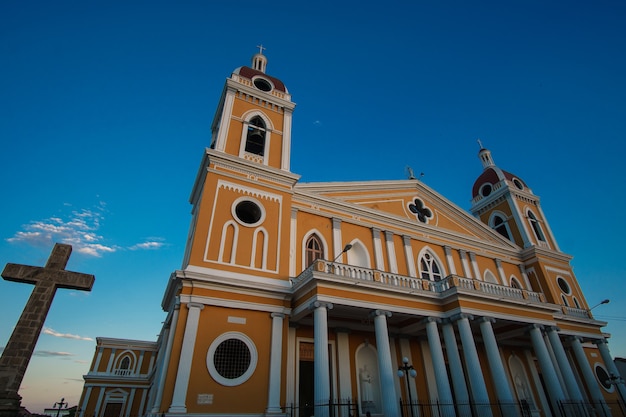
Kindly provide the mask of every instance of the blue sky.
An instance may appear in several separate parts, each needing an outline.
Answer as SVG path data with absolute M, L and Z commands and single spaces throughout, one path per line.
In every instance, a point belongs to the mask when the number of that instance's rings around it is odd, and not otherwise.
M 479 137 L 501 167 L 521 177 L 541 199 L 542 206 L 562 251 L 574 256 L 573 266 L 590 305 L 609 297 L 613 301 L 594 310 L 596 317 L 607 320 L 612 354 L 626 358 L 626 296 L 622 241 L 626 233 L 624 163 L 626 124 L 626 4 L 622 1 L 518 1 L 258 2 L 166 1 L 48 2 L 6 0 L 0 3 L 0 189 L 3 195 L 0 228 L 0 267 L 9 262 L 43 266 L 55 240 L 75 245 L 68 269 L 96 275 L 92 293 L 59 289 L 20 392 L 25 406 L 35 413 L 63 398 L 76 405 L 98 336 L 155 340 L 164 316 L 159 305 L 169 274 L 181 265 L 190 218 L 188 198 L 203 150 L 210 143 L 210 125 L 225 78 L 238 66 L 248 65 L 259 44 L 267 46 L 268 72 L 284 81 L 297 105 L 293 118 L 292 169 L 304 181 L 403 179 L 407 165 L 424 174 L 422 181 L 462 208 L 469 209 L 472 183 L 483 169 L 477 157 Z M 33 287 L 0 280 L 0 346 L 4 346 Z

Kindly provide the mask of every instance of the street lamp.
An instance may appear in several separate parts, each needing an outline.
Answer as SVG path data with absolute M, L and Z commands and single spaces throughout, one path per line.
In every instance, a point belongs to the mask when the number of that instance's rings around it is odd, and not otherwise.
M 417 375 L 417 372 L 412 365 L 409 365 L 409 360 L 406 356 L 402 360 L 403 365 L 399 367 L 397 373 L 398 377 L 403 378 L 406 374 L 406 382 L 410 408 L 411 413 L 411 417 L 414 417 L 414 412 L 413 408 L 411 391 L 410 387 L 409 376 L 414 379 Z
M 58 409 L 57 412 L 56 417 L 59 417 L 60 412 L 62 408 L 67 408 L 68 404 L 67 402 L 64 402 L 64 398 L 62 398 L 60 402 L 56 402 L 53 407 L 53 409 L 57 408 L 57 404 L 58 405 Z
M 620 385 L 625 383 L 624 379 L 620 376 L 616 375 L 613 373 L 611 373 L 609 378 L 606 382 L 606 383 L 614 386 L 618 393 L 620 398 L 621 398 L 623 404 L 626 406 L 626 401 L 623 396 L 619 386 Z
M 348 244 L 345 245 L 343 249 L 337 256 L 333 261 L 333 263 L 336 262 L 339 257 L 344 253 L 345 253 L 351 249 L 352 249 L 353 245 L 348 243 Z
M 608 304 L 610 301 L 610 299 L 605 299 L 603 300 L 599 303 L 590 308 L 589 311 L 590 311 L 599 306 L 604 304 Z

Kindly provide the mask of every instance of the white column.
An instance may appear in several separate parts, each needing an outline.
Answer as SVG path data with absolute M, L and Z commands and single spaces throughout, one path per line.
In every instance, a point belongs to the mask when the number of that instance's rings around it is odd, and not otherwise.
M 178 368 L 171 406 L 167 412 L 174 413 L 187 413 L 185 402 L 187 394 L 187 390 L 191 371 L 192 360 L 199 321 L 200 311 L 204 308 L 204 304 L 194 303 L 187 303 L 188 312 L 182 346 L 179 358 Z
M 604 397 L 597 382 L 593 371 L 590 365 L 579 338 L 577 337 L 571 337 L 571 346 L 573 352 L 590 394 L 591 398 L 594 403 L 596 410 L 600 416 L 611 414 L 607 413 L 608 408 L 605 402 Z
M 352 397 L 351 373 L 350 362 L 349 335 L 349 329 L 336 329 L 337 352 L 338 356 L 338 368 L 339 390 L 339 394 L 341 401 Z
M 378 364 L 381 387 L 382 410 L 385 417 L 392 417 L 399 416 L 400 412 L 397 401 L 398 397 L 395 391 L 394 378 L 394 370 L 391 360 L 391 356 L 387 326 L 387 317 L 391 317 L 391 313 L 387 311 L 377 310 L 372 313 L 374 319 L 374 323 L 377 349 L 378 353 Z
M 291 208 L 290 225 L 290 230 L 289 237 L 290 241 L 289 264 L 289 270 L 290 276 L 294 277 L 298 275 L 296 271 L 296 267 L 298 256 L 295 252 L 297 248 L 301 246 L 296 243 L 298 227 L 297 226 L 297 220 L 298 208 Z M 303 271 L 306 266 L 304 259 L 302 261 L 302 267 Z
M 614 375 L 618 377 L 620 376 L 619 370 L 617 368 L 610 353 L 607 341 L 604 338 L 599 340 L 594 341 L 593 343 L 596 344 L 599 350 L 606 367 L 609 372 L 609 376 Z M 622 399 L 626 398 L 626 388 L 623 382 L 616 385 L 616 386 L 620 393 Z
M 228 132 L 230 125 L 230 119 L 232 112 L 236 90 L 230 86 L 226 88 L 226 93 L 222 112 L 220 116 L 220 127 L 217 133 L 218 137 L 216 138 L 215 149 L 220 151 L 224 151 L 226 146 L 226 140 Z
M 435 373 L 438 395 L 438 401 L 442 404 L 441 409 L 443 416 L 455 416 L 454 409 L 453 400 L 444 359 L 443 352 L 437 326 L 439 319 L 431 317 L 425 319 L 428 342 L 431 353 L 432 361 Z
M 479 404 L 489 404 L 489 399 L 481 367 L 474 340 L 469 320 L 473 316 L 466 314 L 459 314 L 457 321 L 457 327 L 458 327 L 467 369 L 466 370 L 469 378 L 470 386 L 470 390 L 473 402 Z M 479 413 L 483 417 L 492 416 L 491 406 L 482 406 Z
M 546 331 L 549 340 L 557 362 L 562 374 L 566 388 L 570 400 L 579 401 L 583 401 L 583 397 L 564 349 L 557 331 L 557 327 L 549 327 Z
M 330 384 L 329 363 L 328 340 L 327 317 L 327 310 L 333 309 L 333 305 L 329 303 L 314 302 L 311 307 L 314 312 L 314 405 L 315 409 L 314 414 L 317 417 L 328 417 L 329 413 L 328 407 L 323 405 L 329 403 L 330 399 Z
M 529 332 L 532 344 L 546 385 L 550 401 L 554 410 L 559 410 L 559 402 L 564 400 L 565 397 L 548 351 L 541 333 L 541 326 L 537 325 L 532 325 Z
M 286 405 L 293 405 L 296 401 L 296 385 L 295 381 L 296 369 L 296 353 L 297 349 L 296 336 L 296 325 L 289 322 L 287 337 L 287 352 L 286 375 L 285 387 L 287 388 L 286 395 L 285 394 L 286 402 L 285 400 Z
M 159 413 L 161 405 L 163 393 L 167 372 L 167 364 L 169 364 L 175 333 L 177 328 L 180 306 L 178 303 L 175 307 L 171 320 L 166 343 L 162 359 L 161 357 L 158 372 L 158 382 L 156 396 L 153 403 L 151 413 Z
M 291 140 L 291 130 L 293 109 L 284 106 L 283 128 L 282 141 L 282 152 L 281 169 L 285 171 L 290 171 Z
M 504 272 L 502 265 L 502 261 L 499 259 L 495 259 L 495 262 L 499 277 L 502 285 L 508 286 L 509 284 L 508 280 Z
M 492 323 L 496 321 L 492 318 L 484 317 L 480 319 L 480 328 L 485 348 L 490 369 L 493 379 L 497 398 L 502 404 L 503 416 L 517 416 L 516 408 L 514 405 L 514 400 L 510 388 L 509 381 L 507 377 L 494 333 Z
M 281 372 L 283 324 L 284 314 L 280 313 L 271 313 L 272 323 L 271 346 L 269 367 L 270 365 L 268 387 L 268 404 L 266 413 L 270 414 L 282 412 L 280 404 Z
M 462 417 L 471 417 L 471 409 L 469 405 L 470 399 L 463 370 L 463 368 L 459 353 L 453 326 L 451 322 L 447 321 L 442 326 L 442 332 L 446 349 L 446 353 L 452 378 L 452 383 L 455 396 L 455 400 L 458 405 L 459 415 Z

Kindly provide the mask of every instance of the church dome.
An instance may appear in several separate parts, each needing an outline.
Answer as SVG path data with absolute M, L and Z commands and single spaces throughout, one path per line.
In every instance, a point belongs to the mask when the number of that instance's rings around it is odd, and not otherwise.
M 527 189 L 525 182 L 518 177 L 509 172 L 503 170 L 496 166 L 492 159 L 490 151 L 481 147 L 478 155 L 483 164 L 484 170 L 482 174 L 476 179 L 472 188 L 472 200 L 479 196 L 486 197 L 490 195 L 494 191 L 500 188 L 502 184 L 508 182 L 518 189 L 521 190 Z
M 263 91 L 267 91 L 276 90 L 285 93 L 289 92 L 282 81 L 263 72 L 246 66 L 243 66 L 236 69 L 233 73 L 252 81 L 253 85 Z

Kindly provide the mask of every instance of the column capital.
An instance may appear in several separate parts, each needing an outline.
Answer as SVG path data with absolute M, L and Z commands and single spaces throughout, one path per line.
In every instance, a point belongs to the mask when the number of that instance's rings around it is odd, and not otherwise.
M 541 333 L 542 331 L 543 333 L 544 327 L 545 326 L 535 323 L 528 325 L 528 330 L 530 331 L 534 329 L 538 329 Z
M 325 308 L 328 310 L 329 310 L 333 309 L 334 305 L 331 303 L 324 302 L 318 301 L 314 301 L 316 302 L 312 302 L 309 306 L 309 310 L 314 310 L 318 308 Z
M 491 317 L 483 316 L 484 317 L 480 317 L 478 321 L 481 323 L 485 322 L 492 323 L 492 324 L 496 322 L 496 319 Z
M 442 319 L 435 317 L 430 316 L 423 319 L 422 322 L 427 324 L 428 323 L 433 323 L 431 322 L 438 323 L 436 324 L 442 323 Z
M 474 316 L 470 314 L 466 313 L 460 313 L 450 317 L 450 320 L 453 321 L 458 321 L 463 319 L 472 320 L 474 319 Z
M 596 339 L 591 342 L 596 345 L 605 344 L 603 345 L 608 345 L 608 340 L 607 342 L 606 338 L 599 338 L 601 339 Z
M 187 308 L 189 309 L 196 308 L 202 310 L 205 308 L 204 304 L 193 302 L 188 302 L 187 304 Z
M 559 332 L 561 329 L 557 326 L 546 326 L 545 329 L 546 332 L 550 332 L 552 331 Z
M 498 258 L 496 258 L 494 259 L 496 267 L 499 268 L 502 266 L 502 261 Z
M 279 313 L 273 312 L 275 313 L 271 313 L 270 316 L 272 318 L 279 318 L 283 319 L 287 316 L 283 313 Z
M 383 315 L 387 317 L 391 317 L 392 315 L 393 314 L 389 311 L 377 309 L 370 312 L 370 317 L 381 316 Z

